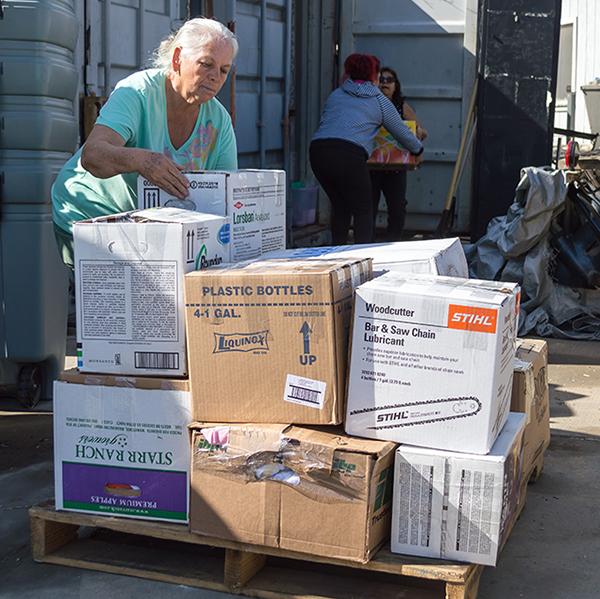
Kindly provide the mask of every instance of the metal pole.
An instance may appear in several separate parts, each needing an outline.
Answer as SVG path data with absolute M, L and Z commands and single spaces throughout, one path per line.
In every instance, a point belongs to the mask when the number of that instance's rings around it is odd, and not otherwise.
M 237 71 L 235 62 L 229 74 L 229 111 L 234 129 L 236 124 L 236 79 Z M 229 0 L 227 8 L 227 26 L 235 35 L 236 29 L 236 0 Z
M 260 71 L 259 120 L 257 125 L 259 130 L 260 168 L 265 168 L 266 162 L 266 128 L 265 123 L 267 115 L 267 75 L 266 71 L 267 67 L 266 52 L 267 24 L 267 0 L 261 0 L 261 19 L 260 23 L 261 27 L 260 40 L 261 45 L 260 52 Z
M 145 16 L 146 0 L 139 0 L 139 4 L 137 16 L 137 27 L 138 31 L 137 48 L 137 52 L 138 68 L 140 69 L 144 67 L 145 57 L 144 53 L 145 45 Z
M 112 0 L 104 0 L 103 7 L 103 49 L 104 81 L 104 96 L 108 97 L 110 93 L 111 65 L 111 45 L 110 40 L 111 22 L 110 15 L 111 17 Z
M 291 65 L 291 49 L 292 27 L 292 0 L 286 0 L 285 8 L 286 12 L 285 46 L 284 55 L 284 89 L 283 112 L 283 119 L 282 123 L 283 131 L 283 154 L 284 168 L 288 174 L 291 174 L 290 153 L 290 122 L 289 118 L 290 104 Z

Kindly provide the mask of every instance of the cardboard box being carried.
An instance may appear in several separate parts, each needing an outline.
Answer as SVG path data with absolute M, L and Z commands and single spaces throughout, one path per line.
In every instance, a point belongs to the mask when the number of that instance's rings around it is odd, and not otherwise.
M 188 521 L 190 448 L 188 428 L 191 400 L 187 380 L 86 375 L 73 370 L 63 373 L 54 386 L 54 460 L 56 509 L 143 519 L 162 520 L 184 523 Z
M 416 160 L 414 155 L 408 150 L 399 144 L 397 141 L 385 127 L 380 127 L 374 139 L 374 149 L 368 160 L 369 167 L 376 168 L 399 169 L 397 168 L 412 169 L 416 168 Z M 409 120 L 404 122 L 409 128 L 414 135 L 416 135 L 417 129 L 416 122 Z
M 210 536 L 323 556 L 366 562 L 389 536 L 391 509 L 391 492 L 394 444 L 348 437 L 339 429 L 314 429 L 283 425 L 245 424 L 234 425 L 194 424 L 192 447 L 192 490 L 190 514 L 190 528 L 192 532 Z
M 518 303 L 516 284 L 419 275 L 405 275 L 390 272 L 356 289 L 349 375 L 347 414 L 345 428 L 349 434 L 448 450 L 485 454 L 490 450 L 506 419 L 510 405 Z
M 500 550 L 508 538 L 519 512 L 519 495 L 522 472 L 522 438 L 525 421 L 524 414 L 511 413 L 495 444 L 488 455 L 473 455 L 401 445 L 396 452 L 394 481 L 391 552 L 462 561 L 495 566 Z
M 233 262 L 256 258 L 269 251 L 284 249 L 286 244 L 286 185 L 285 170 L 274 170 L 245 169 L 236 171 L 205 171 L 184 173 L 190 182 L 188 199 L 182 201 L 150 183 L 142 177 L 138 177 L 138 208 L 173 205 L 212 214 L 231 216 L 232 221 L 232 243 L 231 258 Z
M 184 272 L 230 262 L 230 224 L 228 218 L 171 208 L 161 208 L 132 212 L 77 222 L 73 228 L 74 239 L 78 364 L 81 371 L 118 374 L 180 376 L 187 374 L 183 292 Z
M 304 261 L 264 260 L 188 274 L 185 278 L 186 294 L 186 317 L 194 420 L 215 422 L 265 422 L 307 424 L 338 424 L 342 422 L 345 406 L 345 384 L 348 336 L 354 288 L 371 277 L 371 260 Z
M 547 342 L 543 340 L 525 339 L 517 339 L 517 345 L 516 356 L 514 360 L 514 371 L 511 406 L 511 411 L 525 413 L 527 418 L 523 441 L 524 453 L 524 484 L 528 481 L 540 459 L 550 442 L 548 376 L 547 372 L 548 354 Z
M 469 277 L 467 261 L 461 244 L 458 238 L 371 244 L 297 248 L 267 254 L 264 258 L 277 258 L 300 259 L 316 258 L 323 259 L 358 259 L 371 258 L 373 262 L 373 273 L 376 277 L 389 271 L 409 273 L 432 274 L 465 278 Z

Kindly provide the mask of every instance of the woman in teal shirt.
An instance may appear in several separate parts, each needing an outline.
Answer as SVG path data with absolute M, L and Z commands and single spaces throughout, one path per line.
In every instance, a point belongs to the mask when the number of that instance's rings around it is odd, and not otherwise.
M 164 40 L 155 53 L 154 68 L 135 73 L 119 82 L 102 109 L 94 127 L 81 149 L 64 165 L 52 188 L 53 216 L 59 249 L 66 265 L 73 268 L 72 239 L 72 225 L 75 221 L 131 210 L 137 208 L 137 176 L 141 175 L 155 185 L 183 200 L 188 194 L 188 180 L 181 172 L 187 170 L 233 170 L 237 168 L 237 147 L 230 116 L 222 105 L 215 97 L 224 84 L 238 50 L 238 44 L 234 35 L 221 23 L 209 19 L 197 18 L 188 21 L 176 32 Z

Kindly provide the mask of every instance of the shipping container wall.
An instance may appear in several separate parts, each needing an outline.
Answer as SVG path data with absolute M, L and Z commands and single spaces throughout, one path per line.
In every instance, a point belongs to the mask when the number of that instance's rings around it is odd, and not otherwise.
M 283 168 L 289 166 L 290 131 L 289 114 L 293 91 L 292 80 L 292 38 L 293 0 L 216 0 L 206 6 L 207 13 L 234 29 L 240 45 L 240 49 L 232 75 L 218 96 L 233 117 L 238 145 L 240 168 Z
M 477 18 L 477 1 L 473 0 L 355 0 L 342 2 L 341 61 L 352 52 L 370 53 L 379 57 L 383 65 L 390 66 L 396 70 L 400 78 L 403 93 L 430 135 L 425 143 L 424 165 L 418 170 L 408 175 L 408 214 L 406 228 L 410 230 L 431 231 L 437 226 L 447 192 L 456 158 L 466 111 L 475 76 L 475 53 Z M 457 198 L 457 231 L 467 231 L 469 218 L 470 186 L 471 171 L 467 163 Z
M 77 58 L 82 73 L 80 91 L 86 95 L 108 96 L 118 81 L 147 65 L 153 51 L 164 37 L 181 25 L 187 10 L 187 0 L 85 0 L 75 3 L 78 5 L 80 29 Z
M 569 128 L 589 133 L 592 128 L 590 122 L 586 102 L 590 100 L 580 88 L 593 82 L 600 77 L 600 4 L 597 0 L 562 0 L 561 25 L 561 32 L 557 86 L 557 97 L 555 123 L 556 127 Z

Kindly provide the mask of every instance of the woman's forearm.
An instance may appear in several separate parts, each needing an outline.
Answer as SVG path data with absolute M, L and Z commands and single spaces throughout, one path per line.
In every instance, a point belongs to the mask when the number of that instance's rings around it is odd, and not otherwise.
M 94 176 L 103 179 L 125 173 L 140 171 L 140 165 L 147 151 L 141 149 L 116 146 L 106 141 L 96 141 L 93 143 L 84 145 L 81 158 L 82 166 Z

